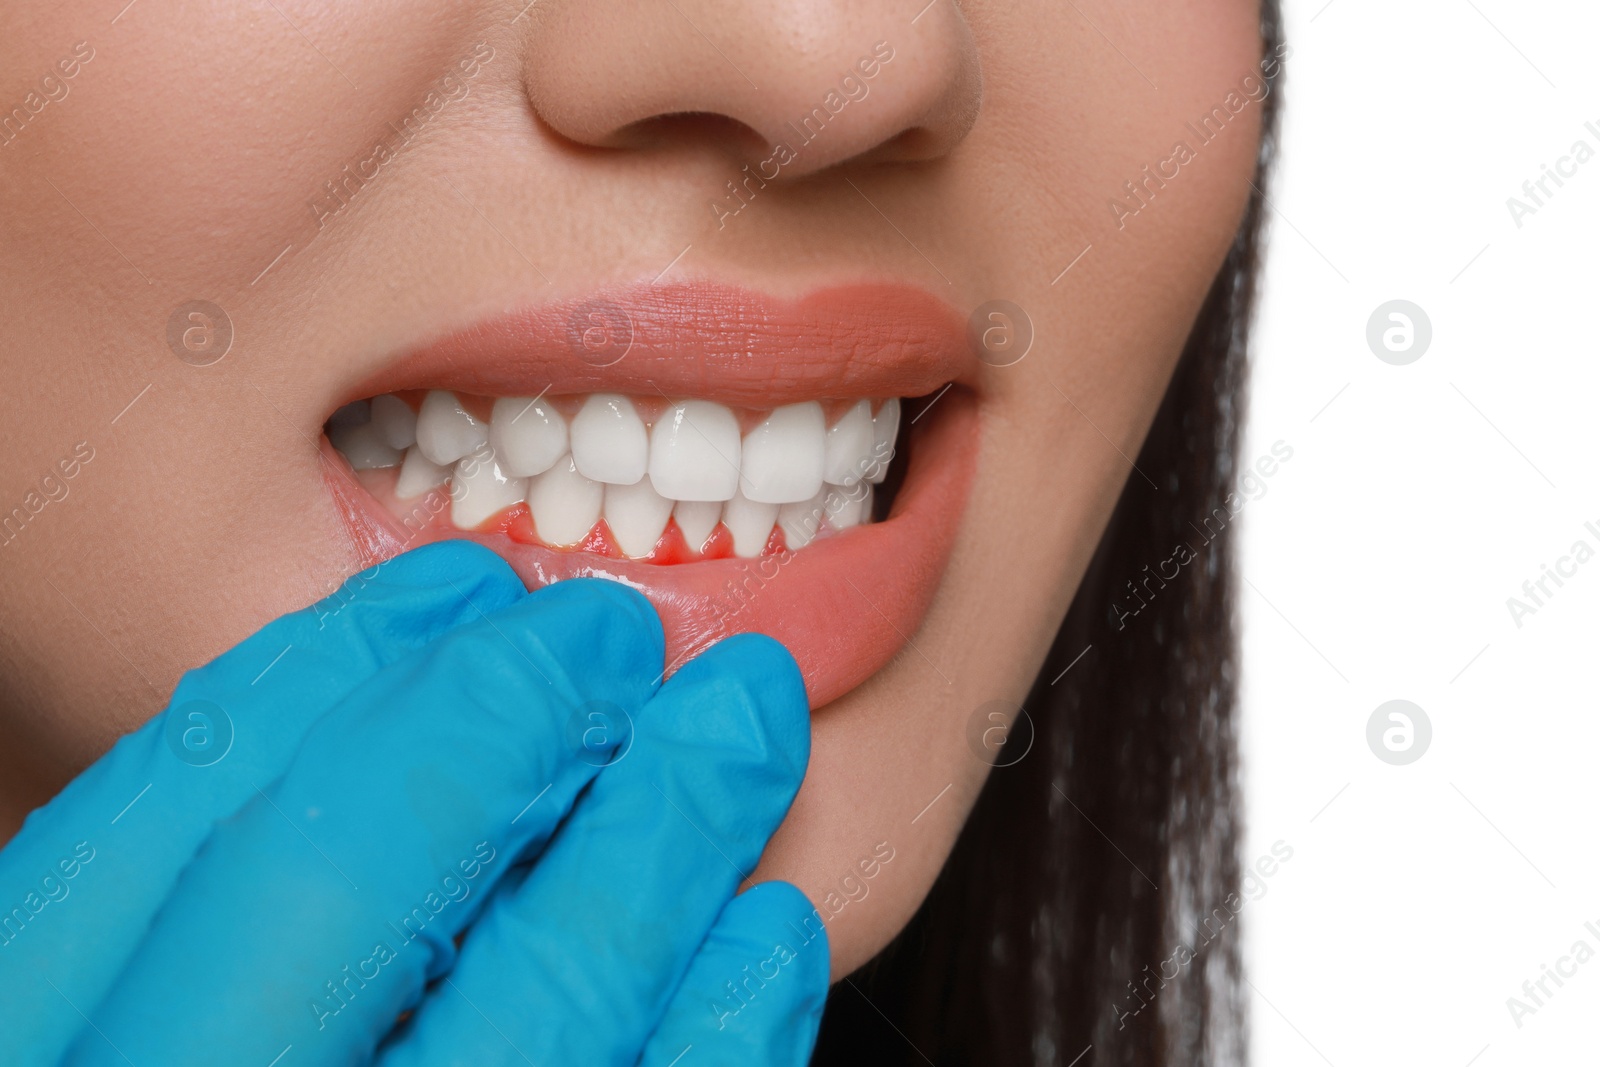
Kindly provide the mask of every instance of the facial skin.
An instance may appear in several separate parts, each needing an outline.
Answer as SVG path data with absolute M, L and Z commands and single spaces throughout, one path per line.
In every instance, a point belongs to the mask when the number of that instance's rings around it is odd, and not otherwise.
M 0 138 L 0 356 L 5 365 L 0 513 L 35 491 L 49 500 L 0 551 L 0 840 L 115 741 L 162 709 L 177 679 L 279 615 L 319 599 L 362 564 L 324 483 L 317 445 L 323 423 L 352 387 L 407 349 L 503 310 L 656 279 L 734 284 L 789 298 L 827 285 L 888 280 L 924 287 L 964 317 L 985 300 L 1008 299 L 1028 312 L 1036 338 L 1025 360 L 977 376 L 976 475 L 947 567 L 912 642 L 863 685 L 817 712 L 807 783 L 755 876 L 791 879 L 819 904 L 885 842 L 895 855 L 829 924 L 835 977 L 863 964 L 908 921 L 936 875 L 989 769 L 967 747 L 967 720 L 984 703 L 1023 700 L 1101 533 L 1249 195 L 1260 104 L 1250 100 L 1208 144 L 1186 126 L 1262 82 L 1255 5 L 1246 1 L 1066 5 L 988 0 L 894 3 L 569 0 L 312 4 L 303 0 L 207 7 L 156 0 L 83 6 L 13 0 L 0 13 L 0 110 L 22 107 L 27 119 Z M 713 211 L 744 164 L 766 160 L 787 119 L 810 110 L 881 40 L 894 55 L 828 129 L 734 218 Z M 347 205 L 317 221 L 325 186 L 432 92 L 455 94 Z M 228 357 L 206 368 L 175 359 L 165 336 L 172 309 L 199 297 L 224 307 L 236 333 Z M 1120 225 L 1110 203 L 1182 141 L 1195 156 Z M 71 479 L 40 485 L 82 441 L 93 453 Z M 456 65 L 484 43 L 494 52 L 469 78 Z

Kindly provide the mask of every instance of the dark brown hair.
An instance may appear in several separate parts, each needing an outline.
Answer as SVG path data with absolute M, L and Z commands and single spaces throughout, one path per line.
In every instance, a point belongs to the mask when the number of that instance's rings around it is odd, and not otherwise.
M 1281 75 L 1262 102 L 1263 141 L 1246 216 L 1193 328 L 1137 465 L 1159 488 L 1135 474 L 1129 480 L 1025 708 L 1036 735 L 1026 758 L 993 771 L 939 881 L 907 929 L 873 963 L 833 988 L 813 1064 L 1045 1065 L 1086 1067 L 1235 1064 L 1244 1061 L 1244 1016 L 1236 922 L 1196 925 L 1239 889 L 1235 717 L 1237 661 L 1233 623 L 1233 524 L 1196 531 L 1234 489 L 1245 373 L 1245 348 L 1258 268 L 1264 182 L 1273 154 Z M 1139 608 L 1127 587 L 1186 542 L 1199 552 Z M 1263 54 L 1276 56 L 1282 37 L 1276 0 L 1262 4 Z M 1197 953 L 1180 965 L 1173 957 L 1179 944 Z

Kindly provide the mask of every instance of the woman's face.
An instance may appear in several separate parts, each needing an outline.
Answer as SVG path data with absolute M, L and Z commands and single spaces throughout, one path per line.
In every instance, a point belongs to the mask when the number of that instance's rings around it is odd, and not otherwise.
M 1005 0 L 752 4 L 697 0 L 187 4 L 158 0 L 79 5 L 13 0 L 0 15 L 1 348 L 6 366 L 0 592 L 3 603 L 5 829 L 162 705 L 180 675 L 394 550 L 466 530 L 505 555 L 530 583 L 593 572 L 635 583 L 662 608 L 677 660 L 728 632 L 756 628 L 784 640 L 802 664 L 815 710 L 811 771 L 758 876 L 792 879 L 830 914 L 836 976 L 864 962 L 905 923 L 929 887 L 986 775 L 988 712 L 1026 694 L 1125 480 L 1150 493 L 1131 463 L 1250 193 L 1264 80 L 1254 2 L 1059 4 Z M 336 408 L 385 393 L 368 423 L 323 431 Z M 888 480 L 866 478 L 886 454 L 894 397 L 906 398 Z

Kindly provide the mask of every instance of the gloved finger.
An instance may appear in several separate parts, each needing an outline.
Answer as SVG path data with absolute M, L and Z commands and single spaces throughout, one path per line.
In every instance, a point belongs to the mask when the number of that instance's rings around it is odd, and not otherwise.
M 218 829 L 181 878 L 146 939 L 72 1050 L 71 1063 L 268 1064 L 292 1046 L 296 1065 L 366 1063 L 380 1039 L 454 960 L 454 942 L 504 871 L 543 842 L 604 758 L 582 760 L 577 741 L 592 705 L 630 716 L 654 693 L 664 659 L 660 621 L 644 597 L 613 582 L 582 578 L 550 586 L 444 636 L 412 661 L 389 666 L 312 728 L 282 779 Z
M 334 596 L 276 620 L 207 665 L 184 674 L 166 712 L 124 738 L 45 807 L 34 812 L 0 856 L 0 1002 L 6 1005 L 5 1047 L 21 1063 L 54 1063 L 116 976 L 177 878 L 218 819 L 228 816 L 282 773 L 307 730 L 325 711 L 384 665 L 407 657 L 455 627 L 526 596 L 524 586 L 502 559 L 470 542 L 445 542 L 413 550 L 351 578 Z
M 830 967 L 829 942 L 821 916 L 801 891 L 787 882 L 766 882 L 730 900 L 701 947 L 639 1062 L 640 1067 L 748 1067 L 803 1067 L 810 1061 L 829 987 Z
M 810 719 L 801 676 L 791 656 L 772 639 L 752 634 L 726 639 L 683 667 L 641 713 L 628 754 L 599 777 L 520 887 L 497 894 L 467 939 L 455 973 L 428 994 L 417 1014 L 379 1056 L 382 1067 L 517 1064 L 633 1065 L 696 950 L 726 902 L 751 871 L 798 790 L 809 754 Z

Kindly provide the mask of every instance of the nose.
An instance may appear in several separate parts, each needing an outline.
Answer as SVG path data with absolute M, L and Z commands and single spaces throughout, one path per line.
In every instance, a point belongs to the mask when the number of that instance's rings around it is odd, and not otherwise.
M 553 131 L 578 144 L 610 148 L 658 147 L 696 138 L 732 143 L 740 152 L 774 156 L 783 177 L 800 177 L 849 160 L 894 161 L 929 160 L 947 153 L 964 138 L 977 118 L 981 96 L 980 62 L 972 33 L 955 0 L 936 0 L 918 13 L 916 4 L 853 0 L 540 0 L 527 10 L 525 87 L 536 113 Z

